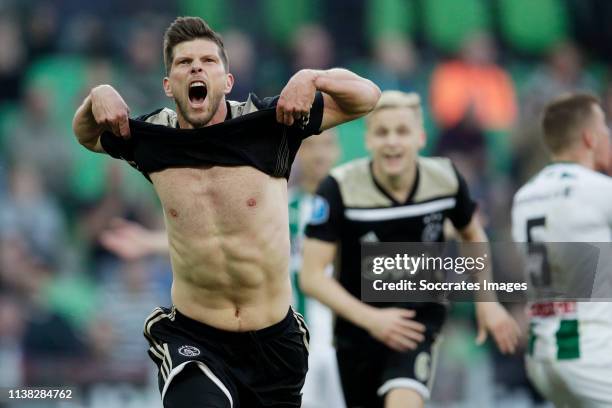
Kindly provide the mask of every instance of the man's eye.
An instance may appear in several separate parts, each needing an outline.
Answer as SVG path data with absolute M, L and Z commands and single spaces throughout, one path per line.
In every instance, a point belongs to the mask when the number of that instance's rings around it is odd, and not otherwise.
M 401 127 L 397 129 L 397 134 L 402 135 L 406 135 L 410 133 L 409 129 L 405 127 Z

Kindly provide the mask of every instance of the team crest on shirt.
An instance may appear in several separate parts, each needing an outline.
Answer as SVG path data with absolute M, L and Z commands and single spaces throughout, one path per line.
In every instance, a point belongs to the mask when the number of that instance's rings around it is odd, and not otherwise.
M 443 217 L 441 213 L 434 213 L 422 218 L 425 225 L 422 231 L 421 242 L 436 242 L 439 238 L 443 231 Z
M 194 357 L 199 355 L 200 354 L 200 350 L 196 347 L 187 345 L 184 345 L 178 348 L 179 355 L 180 354 L 187 357 Z
M 325 223 L 329 218 L 329 205 L 326 199 L 318 195 L 314 197 L 312 204 L 312 210 L 310 219 L 309 224 L 315 225 L 319 225 Z

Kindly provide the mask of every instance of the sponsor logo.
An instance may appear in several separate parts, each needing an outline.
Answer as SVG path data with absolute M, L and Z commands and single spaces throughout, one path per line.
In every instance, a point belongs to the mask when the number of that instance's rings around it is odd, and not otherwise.
M 320 196 L 315 196 L 313 200 L 311 217 L 309 223 L 313 225 L 319 225 L 324 223 L 328 220 L 329 216 L 329 205 L 326 199 Z

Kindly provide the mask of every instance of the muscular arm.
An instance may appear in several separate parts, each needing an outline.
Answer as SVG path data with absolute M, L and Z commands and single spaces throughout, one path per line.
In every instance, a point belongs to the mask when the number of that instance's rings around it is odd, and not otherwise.
M 304 252 L 302 269 L 300 273 L 300 286 L 305 293 L 331 308 L 335 313 L 359 327 L 367 331 L 374 337 L 388 346 L 398 351 L 404 351 L 416 348 L 417 343 L 424 339 L 422 333 L 425 329 L 423 325 L 410 319 L 416 315 L 410 310 L 395 308 L 380 309 L 365 304 L 351 294 L 335 279 L 325 273 L 325 269 L 334 259 L 336 252 L 336 244 L 315 239 L 306 238 L 304 244 Z
M 88 96 L 86 97 L 75 113 L 72 124 L 74 133 L 79 143 L 91 151 L 102 153 L 104 152 L 100 142 L 100 136 L 106 130 L 110 131 L 116 135 L 125 138 L 129 138 L 129 124 L 128 119 L 129 111 L 128 107 L 116 90 L 109 85 L 101 85 L 92 89 Z
M 95 152 L 102 153 L 104 152 L 99 141 L 100 136 L 103 131 L 102 127 L 97 124 L 92 112 L 91 93 L 85 99 L 76 112 L 72 122 L 73 131 L 76 136 L 79 143 L 88 149 Z
M 306 69 L 298 71 L 289 81 L 281 93 L 277 106 L 277 120 L 289 126 L 297 119 L 309 112 L 316 91 L 322 92 L 324 99 L 324 112 L 320 130 L 325 130 L 343 123 L 365 115 L 373 109 L 378 101 L 381 91 L 374 83 L 345 69 L 338 68 L 327 70 L 316 70 Z
M 325 105 L 321 131 L 365 115 L 374 108 L 380 97 L 381 91 L 374 83 L 351 72 L 344 69 L 337 68 L 324 71 L 315 71 L 315 87 L 320 91 L 324 93 L 324 103 Z

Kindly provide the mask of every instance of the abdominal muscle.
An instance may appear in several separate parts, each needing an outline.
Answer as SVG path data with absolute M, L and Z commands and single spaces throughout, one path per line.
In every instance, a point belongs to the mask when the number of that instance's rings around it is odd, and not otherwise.
M 236 331 L 258 330 L 278 322 L 286 315 L 291 300 L 291 289 L 288 275 L 289 247 L 286 180 L 273 178 L 251 167 L 215 167 L 200 168 L 173 168 L 150 174 L 163 206 L 169 240 L 173 273 L 172 300 L 179 311 L 191 318 L 223 330 Z

